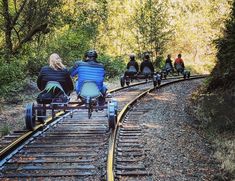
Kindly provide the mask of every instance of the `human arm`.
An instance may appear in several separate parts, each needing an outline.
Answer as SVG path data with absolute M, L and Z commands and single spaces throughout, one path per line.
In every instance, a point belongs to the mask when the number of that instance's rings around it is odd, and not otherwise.
M 137 62 L 135 62 L 135 66 L 137 73 L 139 70 L 139 66 Z
M 69 73 L 70 72 L 66 72 L 66 78 L 65 76 L 66 80 L 66 90 L 67 88 L 66 93 L 71 93 L 74 89 L 73 81 L 72 80 Z
M 150 68 L 152 72 L 153 74 L 154 72 L 154 67 L 151 61 L 150 63 Z
M 79 65 L 79 62 L 75 62 L 74 66 L 69 70 L 69 74 L 73 77 L 77 75 L 78 73 L 78 69 L 77 69 Z
M 43 90 L 42 85 L 42 70 L 41 70 L 38 76 L 37 81 L 37 87 L 40 89 L 38 90 Z

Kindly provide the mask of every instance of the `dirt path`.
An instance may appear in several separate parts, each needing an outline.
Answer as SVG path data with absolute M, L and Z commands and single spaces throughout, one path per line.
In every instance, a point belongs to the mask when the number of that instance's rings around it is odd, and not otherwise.
M 145 99 L 146 105 L 151 110 L 141 116 L 141 124 L 145 131 L 144 138 L 146 145 L 150 150 L 148 154 L 146 162 L 150 165 L 150 172 L 153 173 L 153 180 L 160 180 L 169 181 L 174 180 L 183 181 L 215 180 L 220 173 L 219 164 L 213 157 L 213 151 L 206 139 L 201 136 L 199 131 L 194 126 L 194 118 L 187 113 L 190 108 L 190 104 L 189 100 L 190 94 L 203 82 L 200 80 L 195 80 L 193 81 L 187 81 L 174 85 L 169 86 L 153 93 Z

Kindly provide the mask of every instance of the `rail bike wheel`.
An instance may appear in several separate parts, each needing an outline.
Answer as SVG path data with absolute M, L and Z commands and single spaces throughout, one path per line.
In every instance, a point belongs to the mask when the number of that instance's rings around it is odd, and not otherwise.
M 157 85 L 160 86 L 161 84 L 161 80 L 157 80 Z
M 190 76 L 190 72 L 188 72 L 187 77 L 189 80 Z
M 120 82 L 122 88 L 123 87 L 125 86 L 125 80 L 123 76 L 120 78 Z
M 109 118 L 108 122 L 109 120 L 109 129 L 114 129 L 117 121 L 117 117 L 114 115 L 110 115 Z
M 112 101 L 108 103 L 107 113 L 108 115 L 108 121 L 109 129 L 115 129 L 115 126 L 117 122 L 118 102 L 116 100 L 112 100 Z
M 153 82 L 154 87 L 158 86 L 157 85 L 157 81 L 155 79 Z
M 46 115 L 46 110 L 42 109 L 38 109 L 37 112 L 37 119 L 40 123 L 44 123 L 44 122 Z M 42 107 L 41 105 L 40 107 Z
M 164 74 L 164 79 L 167 79 L 167 74 Z
M 35 126 L 35 116 L 36 118 L 35 113 L 34 104 L 30 103 L 31 104 L 27 104 L 26 107 L 26 113 L 25 117 L 26 129 L 31 130 L 33 130 Z
M 93 110 L 92 103 L 91 99 L 89 97 L 88 102 L 88 118 L 90 119 L 92 115 Z

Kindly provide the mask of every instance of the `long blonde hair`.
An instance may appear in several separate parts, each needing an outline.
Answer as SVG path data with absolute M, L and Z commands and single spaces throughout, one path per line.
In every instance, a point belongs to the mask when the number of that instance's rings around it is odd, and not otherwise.
M 58 54 L 56 53 L 54 53 L 50 55 L 49 60 L 49 65 L 52 69 L 56 70 L 61 69 L 65 69 L 65 67 L 62 62 L 62 60 Z

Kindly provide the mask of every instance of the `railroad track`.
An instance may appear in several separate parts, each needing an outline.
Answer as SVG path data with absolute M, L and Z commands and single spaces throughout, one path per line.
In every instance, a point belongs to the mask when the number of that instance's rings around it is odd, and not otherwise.
M 148 163 L 145 163 L 145 158 L 149 151 L 145 146 L 145 143 L 141 140 L 143 140 L 143 131 L 141 126 L 138 122 L 138 117 L 143 114 L 149 111 L 152 108 L 145 108 L 141 105 L 141 101 L 139 101 L 142 97 L 155 90 L 154 88 L 150 88 L 138 96 L 126 105 L 123 109 L 118 116 L 118 125 L 115 130 L 112 134 L 110 138 L 109 145 L 109 152 L 107 166 L 107 181 L 120 180 L 139 180 L 137 181 L 146 180 L 151 180 L 151 173 L 148 168 Z M 173 83 L 177 83 L 183 81 L 182 79 L 179 80 L 166 82 L 165 84 L 162 84 L 160 88 L 169 85 Z M 196 76 L 189 79 L 205 78 L 205 76 Z M 139 104 L 138 106 L 134 107 L 135 104 Z
M 118 100 L 119 102 L 120 113 L 118 117 L 120 124 L 120 128 L 116 129 L 112 132 L 108 130 L 107 119 L 102 112 L 94 113 L 90 121 L 87 117 L 87 111 L 74 111 L 72 119 L 69 112 L 68 114 L 60 113 L 56 116 L 60 117 L 52 123 L 48 119 L 45 125 L 38 125 L 38 130 L 34 132 L 24 131 L 15 132 L 15 134 L 7 136 L 1 144 L 3 148 L 1 151 L 1 171 L 0 178 L 9 179 L 16 178 L 34 178 L 54 180 L 76 179 L 77 178 L 84 180 L 110 180 L 114 179 L 113 154 L 114 149 L 113 140 L 118 132 L 124 136 L 129 135 L 138 135 L 139 131 L 140 131 L 138 127 L 135 128 L 121 125 L 121 120 L 124 116 L 126 112 L 135 101 L 132 101 L 137 97 L 139 98 L 148 92 L 152 86 L 152 83 L 130 87 L 125 89 L 116 89 L 113 93 L 114 98 Z M 125 171 L 125 166 L 121 166 L 115 170 L 116 179 L 122 174 L 123 168 Z M 138 139 L 133 137 L 127 141 L 124 145 L 137 143 Z M 12 139 L 17 140 L 21 139 L 22 141 L 18 143 L 15 140 L 12 144 Z M 116 152 L 117 157 L 120 156 L 120 152 Z M 109 154 L 108 161 L 107 158 L 107 151 Z M 109 163 L 106 169 L 106 162 Z M 123 139 L 118 137 L 119 141 Z M 16 147 L 19 143 L 20 147 Z M 136 172 L 137 175 L 141 173 Z M 7 151 L 11 146 L 12 148 Z M 131 101 L 133 102 L 127 105 Z
M 37 125 L 36 130 L 38 131 L 19 132 L 24 136 L 12 135 L 6 137 L 8 138 L 25 139 L 23 138 L 30 134 L 30 138 L 19 146 L 10 154 L 1 160 L 1 173 L 0 178 L 8 179 L 25 178 L 46 178 L 52 180 L 74 179 L 79 177 L 83 180 L 101 180 L 105 177 L 106 171 L 106 158 L 108 147 L 108 142 L 111 132 L 108 127 L 107 121 L 107 117 L 105 117 L 105 112 L 94 112 L 91 120 L 87 119 L 87 110 L 73 111 L 73 118 L 70 117 L 70 113 L 57 115 L 58 119 L 52 123 L 47 125 Z M 120 104 L 120 108 L 139 94 L 153 86 L 151 82 L 148 84 L 144 84 L 123 89 L 118 89 L 114 90 L 113 96 L 118 99 L 122 100 L 123 104 Z M 11 139 L 5 139 L 7 147 L 11 146 L 7 144 L 11 142 Z M 13 142 L 12 144 L 16 147 L 18 144 Z

